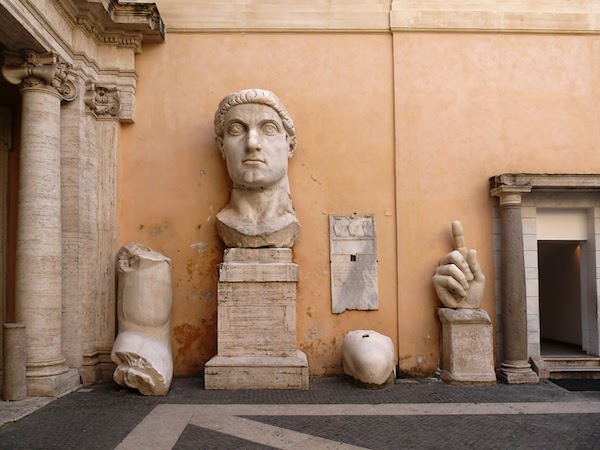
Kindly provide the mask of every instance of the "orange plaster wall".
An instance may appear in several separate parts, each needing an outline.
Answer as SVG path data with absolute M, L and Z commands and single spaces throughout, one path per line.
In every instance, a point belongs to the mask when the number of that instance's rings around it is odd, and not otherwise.
M 214 141 L 213 116 L 220 99 L 230 92 L 249 87 L 267 88 L 279 95 L 295 121 L 299 145 L 289 167 L 292 196 L 303 229 L 294 249 L 294 261 L 301 267 L 297 293 L 297 340 L 299 348 L 307 353 L 311 374 L 341 374 L 341 344 L 347 330 L 371 328 L 391 337 L 397 346 L 396 226 L 394 176 L 394 119 L 392 35 L 322 34 L 169 34 L 164 44 L 144 46 L 144 53 L 137 58 L 136 67 L 139 77 L 136 99 L 136 124 L 122 126 L 120 148 L 119 201 L 119 244 L 137 240 L 172 258 L 174 267 L 173 346 L 176 376 L 200 374 L 206 361 L 216 353 L 217 278 L 216 265 L 221 261 L 223 249 L 214 228 L 214 216 L 228 201 L 230 182 Z M 376 213 L 379 263 L 379 310 L 372 312 L 346 312 L 338 316 L 331 314 L 328 213 Z
M 431 276 L 440 258 L 452 248 L 450 224 L 453 219 L 460 219 L 463 223 L 468 245 L 477 249 L 487 283 L 483 305 L 495 323 L 494 278 L 492 231 L 492 199 L 489 195 L 488 177 L 507 172 L 542 172 L 583 173 L 600 172 L 600 58 L 600 38 L 596 36 L 559 35 L 395 33 L 393 40 L 395 59 L 395 73 L 397 212 L 398 222 L 399 350 L 401 370 L 416 373 L 430 373 L 438 366 L 439 338 L 434 308 L 439 305 L 431 284 Z

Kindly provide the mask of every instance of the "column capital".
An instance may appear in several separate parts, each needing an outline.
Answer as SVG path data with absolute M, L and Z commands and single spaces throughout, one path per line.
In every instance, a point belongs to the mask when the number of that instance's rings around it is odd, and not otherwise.
M 494 188 L 490 191 L 492 196 L 498 196 L 500 201 L 500 206 L 515 205 L 521 205 L 522 195 L 531 192 L 532 188 L 531 186 L 521 186 L 501 185 L 501 186 Z
M 120 95 L 117 86 L 102 86 L 90 81 L 86 87 L 85 100 L 88 110 L 98 118 L 118 118 L 118 114 L 121 110 Z
M 71 74 L 71 64 L 63 60 L 57 53 L 53 52 L 40 53 L 30 50 L 26 50 L 19 52 L 4 52 L 4 63 L 1 69 L 2 74 L 9 83 L 17 85 L 21 85 L 21 89 L 47 89 L 67 102 L 73 100 L 77 94 L 77 90 L 74 82 L 67 77 Z

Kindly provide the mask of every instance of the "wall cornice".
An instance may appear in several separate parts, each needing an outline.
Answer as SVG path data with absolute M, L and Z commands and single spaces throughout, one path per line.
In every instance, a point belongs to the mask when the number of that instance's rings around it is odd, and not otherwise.
M 277 2 L 256 0 L 197 0 L 189 3 L 177 0 L 158 0 L 162 16 L 169 26 L 169 33 L 202 32 L 390 32 L 389 16 L 391 0 L 306 0 L 300 1 L 282 0 Z
M 335 32 L 382 32 L 422 31 L 557 33 L 600 33 L 600 3 L 596 0 L 339 0 L 315 0 L 266 2 L 261 0 L 197 0 L 193 1 L 171 0 L 156 0 L 169 27 L 169 32 Z
M 392 31 L 448 31 L 550 33 L 574 33 L 591 34 L 600 33 L 600 2 L 593 0 L 437 0 L 393 0 L 390 16 L 390 24 Z

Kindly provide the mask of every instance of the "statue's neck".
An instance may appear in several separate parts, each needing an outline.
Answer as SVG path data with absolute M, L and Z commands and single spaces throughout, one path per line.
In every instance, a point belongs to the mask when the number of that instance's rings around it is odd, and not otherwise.
M 250 190 L 242 186 L 234 186 L 231 192 L 231 196 L 227 209 L 234 213 L 238 218 L 244 222 L 261 223 L 278 220 L 283 216 L 287 214 L 294 214 L 292 203 L 289 192 L 289 182 L 287 176 L 278 183 L 267 188 Z
M 287 174 L 283 178 L 276 183 L 268 187 L 256 189 L 251 189 L 242 185 L 233 182 L 233 190 L 245 191 L 249 191 L 255 193 L 264 193 L 268 196 L 270 192 L 274 192 L 284 190 L 289 196 L 290 192 L 289 181 Z

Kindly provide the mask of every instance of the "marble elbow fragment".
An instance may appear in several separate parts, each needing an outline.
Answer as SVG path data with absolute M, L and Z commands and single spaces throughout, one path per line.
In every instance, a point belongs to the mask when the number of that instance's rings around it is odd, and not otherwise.
M 141 244 L 131 242 L 122 247 L 117 255 L 118 275 L 118 308 L 117 313 L 119 331 L 111 352 L 111 358 L 118 366 L 113 375 L 114 380 L 120 385 L 137 389 L 144 395 L 162 396 L 167 394 L 172 380 L 173 370 L 173 362 L 170 338 L 170 329 L 172 298 L 172 285 L 171 262 L 169 258 Z

